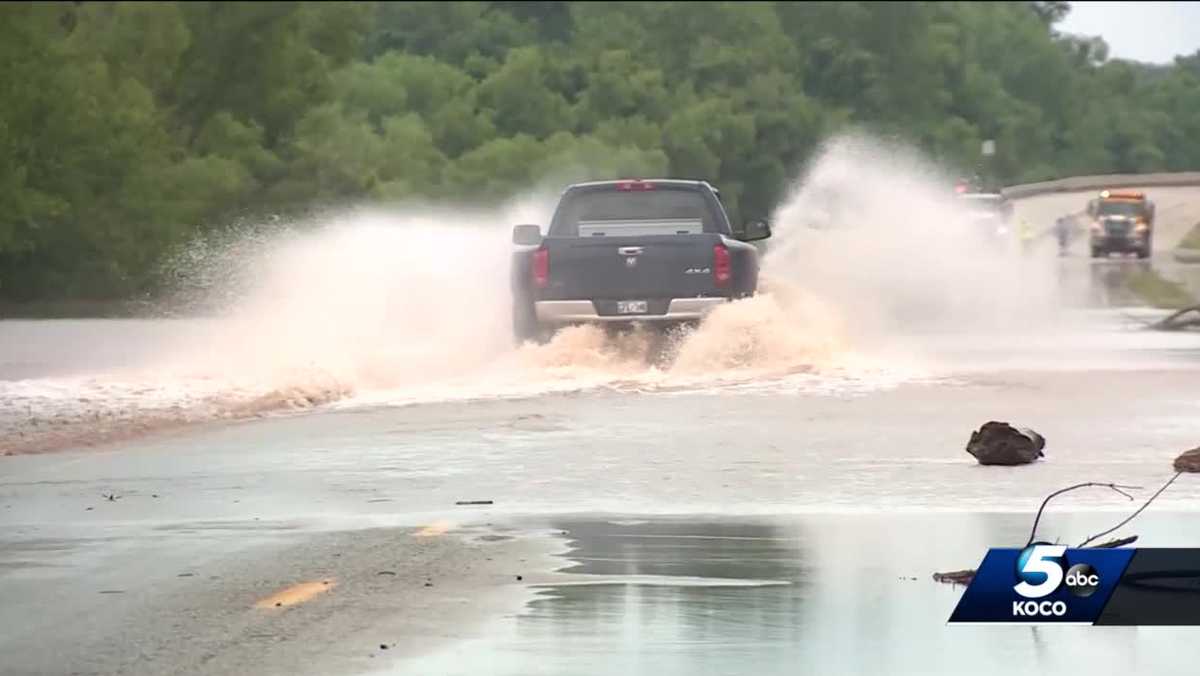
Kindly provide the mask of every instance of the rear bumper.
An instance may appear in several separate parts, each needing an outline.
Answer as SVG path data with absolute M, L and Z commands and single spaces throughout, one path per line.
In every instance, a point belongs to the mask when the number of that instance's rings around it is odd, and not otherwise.
M 600 315 L 597 311 L 594 303 L 589 300 L 574 300 L 540 301 L 534 303 L 535 311 L 538 321 L 547 323 L 604 322 L 658 322 L 691 321 L 700 319 L 717 307 L 729 301 L 727 298 L 684 298 L 670 299 L 666 313 L 659 314 Z

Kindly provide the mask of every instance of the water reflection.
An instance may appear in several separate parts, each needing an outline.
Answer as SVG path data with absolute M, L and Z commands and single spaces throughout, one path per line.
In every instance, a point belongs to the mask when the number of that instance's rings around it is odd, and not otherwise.
M 396 674 L 655 674 L 876 674 L 1049 673 L 1084 668 L 1163 674 L 1188 673 L 1200 651 L 1194 642 L 1182 642 L 1177 630 L 1141 630 L 1133 628 L 949 626 L 945 623 L 962 590 L 930 581 L 933 570 L 976 566 L 987 544 L 1023 542 L 1030 522 L 1024 515 L 943 515 L 826 517 L 755 523 L 664 521 L 629 523 L 595 520 L 556 524 L 571 533 L 573 564 L 563 572 L 594 576 L 600 582 L 614 575 L 684 576 L 705 580 L 673 586 L 614 584 L 545 588 L 524 614 L 492 625 L 485 638 L 401 665 Z M 1172 539 L 1200 541 L 1198 527 L 1161 515 L 1153 525 L 1148 518 L 1138 531 L 1159 546 Z M 1047 535 L 1081 532 L 1112 520 L 1096 514 L 1059 516 L 1047 522 Z M 730 580 L 779 580 L 788 584 L 769 586 L 726 586 Z
M 1130 290 L 1129 283 L 1135 274 L 1146 273 L 1153 268 L 1148 260 L 1128 259 L 1100 259 L 1092 261 L 1088 268 L 1090 272 L 1090 284 L 1094 305 L 1109 307 L 1116 307 L 1142 304 L 1141 300 Z

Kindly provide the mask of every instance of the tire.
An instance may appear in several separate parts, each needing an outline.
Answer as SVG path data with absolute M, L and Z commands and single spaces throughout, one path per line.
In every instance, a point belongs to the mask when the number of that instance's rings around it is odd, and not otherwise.
M 513 305 L 512 321 L 514 342 L 518 347 L 527 342 L 542 342 L 545 332 L 536 317 L 533 304 L 527 301 L 516 301 Z
M 1149 245 L 1137 249 L 1136 254 L 1138 259 L 1145 259 L 1149 258 L 1151 253 Z
M 1101 249 L 1096 247 L 1091 247 L 1091 258 L 1101 258 L 1107 255 L 1107 253 Z

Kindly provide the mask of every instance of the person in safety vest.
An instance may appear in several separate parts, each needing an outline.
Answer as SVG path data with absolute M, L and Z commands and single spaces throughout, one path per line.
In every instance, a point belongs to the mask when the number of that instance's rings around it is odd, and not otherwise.
M 1032 224 L 1024 217 L 1019 217 L 1017 225 L 1017 233 L 1023 253 L 1029 253 L 1032 249 L 1033 242 L 1035 238 L 1035 233 Z

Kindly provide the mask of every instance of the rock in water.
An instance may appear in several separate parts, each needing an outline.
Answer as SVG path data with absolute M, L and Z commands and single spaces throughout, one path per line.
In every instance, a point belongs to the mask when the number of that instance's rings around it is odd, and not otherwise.
M 1200 447 L 1184 452 L 1174 460 L 1173 466 L 1176 472 L 1200 473 Z
M 973 433 L 966 447 L 966 451 L 977 459 L 981 465 L 1013 465 L 1028 464 L 1044 456 L 1043 451 L 1046 442 L 1041 435 L 1027 428 L 1016 428 L 1005 422 L 990 421 Z

